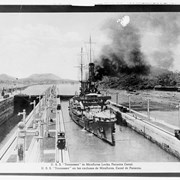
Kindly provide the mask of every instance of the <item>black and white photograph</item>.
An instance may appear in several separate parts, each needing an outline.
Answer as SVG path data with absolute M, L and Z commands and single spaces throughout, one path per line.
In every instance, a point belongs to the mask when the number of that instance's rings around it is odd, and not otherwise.
M 148 11 L 140 12 L 118 11 L 113 12 L 24 12 L 11 12 L 0 13 L 0 163 L 1 173 L 38 173 L 87 173 L 171 173 L 179 173 L 180 163 L 180 39 L 180 12 L 154 12 Z

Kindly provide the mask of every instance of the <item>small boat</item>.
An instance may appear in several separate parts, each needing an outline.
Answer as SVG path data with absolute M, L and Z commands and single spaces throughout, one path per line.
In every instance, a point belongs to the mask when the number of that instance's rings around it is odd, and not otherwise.
M 110 96 L 105 96 L 100 93 L 94 79 L 94 63 L 89 63 L 89 77 L 87 81 L 83 81 L 81 77 L 81 81 L 80 94 L 75 96 L 69 100 L 69 113 L 72 120 L 77 124 L 87 131 L 93 134 L 99 138 L 113 146 L 115 145 L 115 128 L 116 116 L 113 111 L 112 111 L 108 105 L 108 100 L 112 99 L 111 98 Z M 82 69 L 82 62 L 81 64 L 81 71 Z

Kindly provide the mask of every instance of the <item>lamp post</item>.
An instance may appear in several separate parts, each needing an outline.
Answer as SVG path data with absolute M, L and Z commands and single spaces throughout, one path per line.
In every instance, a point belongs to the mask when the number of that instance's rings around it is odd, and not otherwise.
M 26 111 L 27 110 L 23 109 L 23 112 L 19 112 L 18 115 L 18 116 L 23 115 L 23 122 L 25 122 L 26 115 Z
M 39 114 L 41 111 L 41 96 L 38 96 L 39 102 Z
M 148 120 L 150 120 L 150 109 L 149 102 L 150 104 L 150 99 L 148 97 L 147 102 L 147 110 Z
M 33 113 L 33 128 L 37 127 L 36 126 L 35 117 L 35 107 L 36 101 L 35 100 L 29 104 L 33 105 L 33 111 L 32 109 Z
M 129 111 L 131 108 L 131 95 L 128 95 L 128 99 L 129 107 Z
M 34 101 L 29 104 L 32 105 L 33 105 L 33 111 L 35 108 L 35 102 L 36 104 L 35 99 Z
M 179 128 L 180 126 L 180 103 L 179 101 L 178 108 L 178 116 Z
M 16 78 L 16 90 L 15 90 L 17 94 L 17 88 L 18 78 Z

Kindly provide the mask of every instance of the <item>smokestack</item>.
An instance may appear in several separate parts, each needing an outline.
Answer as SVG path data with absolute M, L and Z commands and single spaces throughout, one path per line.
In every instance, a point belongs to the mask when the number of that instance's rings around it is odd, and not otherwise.
M 96 79 L 93 78 L 95 77 L 94 66 L 95 66 L 94 63 L 89 63 L 89 81 L 92 82 Z

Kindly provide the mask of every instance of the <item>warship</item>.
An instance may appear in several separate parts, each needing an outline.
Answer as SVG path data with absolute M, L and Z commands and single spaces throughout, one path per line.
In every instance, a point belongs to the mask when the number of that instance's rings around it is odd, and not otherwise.
M 83 66 L 82 61 L 82 57 L 81 60 L 81 81 L 80 92 L 77 96 L 77 94 L 69 100 L 69 113 L 72 120 L 81 127 L 87 131 L 93 134 L 99 138 L 113 146 L 115 145 L 115 130 L 116 116 L 110 107 L 108 106 L 109 102 L 108 102 L 111 98 L 111 96 L 105 96 L 98 91 L 98 86 L 95 80 L 95 73 L 94 69 L 95 67 L 94 63 L 90 62 L 89 65 L 89 75 L 87 80 L 83 82 L 82 73 Z M 81 51 L 82 53 L 82 48 Z

